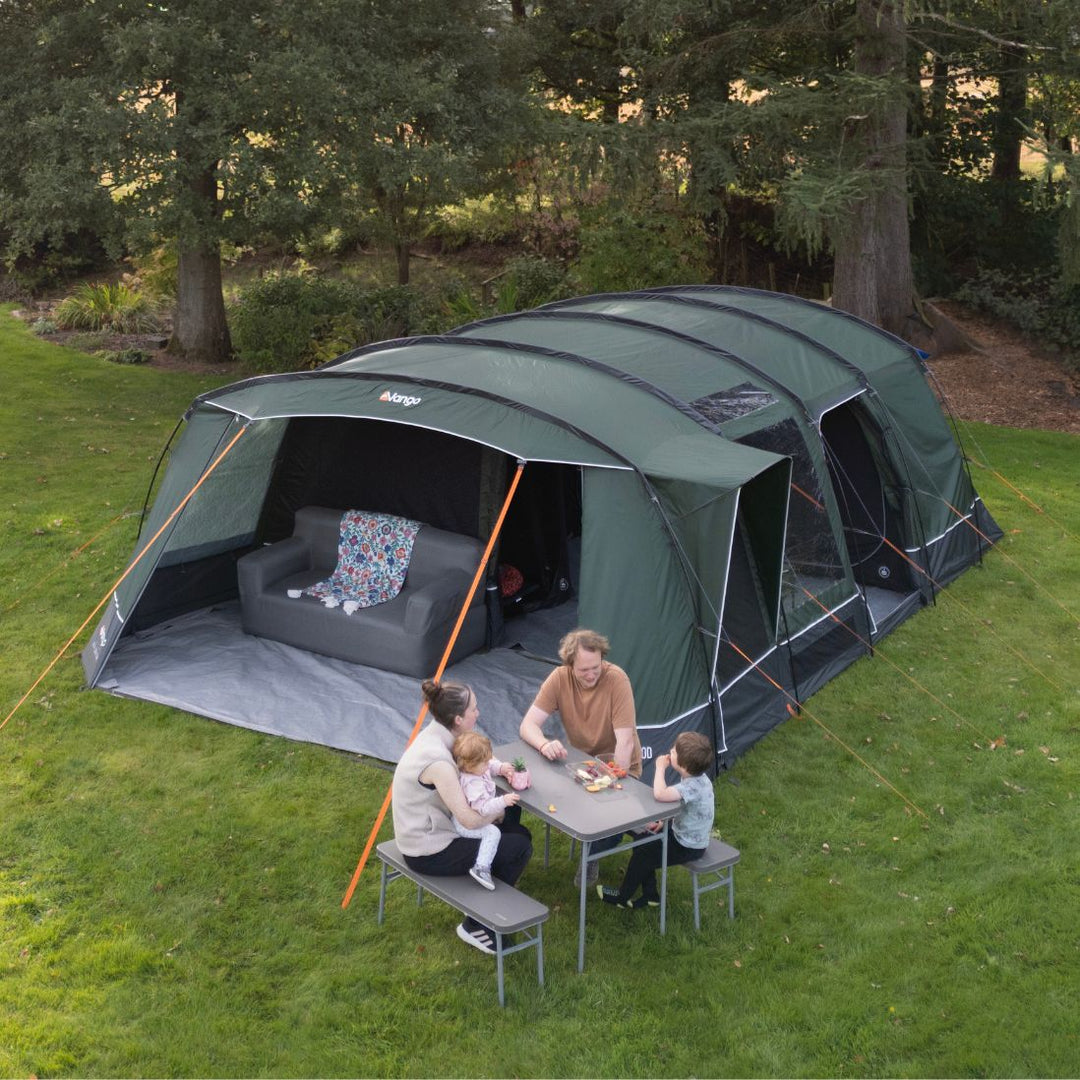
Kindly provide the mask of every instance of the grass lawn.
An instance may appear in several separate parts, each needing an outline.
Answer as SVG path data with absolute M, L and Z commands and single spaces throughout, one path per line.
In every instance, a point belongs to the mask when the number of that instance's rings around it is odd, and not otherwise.
M 229 727 L 166 708 L 83 691 L 77 641 L 0 731 L 0 1071 L 3 1076 L 1074 1076 L 1080 1074 L 1080 929 L 1076 838 L 1080 709 L 1079 443 L 1070 436 L 965 426 L 968 451 L 1039 504 L 1036 511 L 987 468 L 975 467 L 976 483 L 1007 536 L 992 554 L 919 614 L 735 763 L 716 783 L 718 826 L 741 851 L 733 923 L 720 892 L 705 898 L 702 933 L 694 933 L 687 875 L 672 871 L 667 936 L 656 934 L 657 913 L 591 908 L 586 972 L 576 973 L 576 899 L 563 838 L 548 869 L 536 858 L 522 884 L 553 908 L 545 930 L 546 988 L 538 989 L 531 952 L 507 961 L 507 1009 L 496 1007 L 493 962 L 458 942 L 451 909 L 396 885 L 383 928 L 376 926 L 377 870 L 369 865 L 347 911 L 339 905 L 390 776 L 377 762 Z M 42 343 L 0 311 L 0 510 L 2 514 L 0 719 L 4 718 L 118 578 L 134 545 L 135 519 L 162 445 L 205 378 L 118 366 Z

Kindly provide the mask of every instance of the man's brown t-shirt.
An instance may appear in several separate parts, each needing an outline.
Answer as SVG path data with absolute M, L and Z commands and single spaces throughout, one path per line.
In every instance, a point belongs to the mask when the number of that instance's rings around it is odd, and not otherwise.
M 569 666 L 563 663 L 544 680 L 533 704 L 547 715 L 558 711 L 570 743 L 576 748 L 590 754 L 614 753 L 615 748 L 615 729 L 626 728 L 633 730 L 634 743 L 629 770 L 630 775 L 640 777 L 642 770 L 641 744 L 636 729 L 636 716 L 632 689 L 629 678 L 621 668 L 604 660 L 596 685 L 588 689 L 581 687 Z

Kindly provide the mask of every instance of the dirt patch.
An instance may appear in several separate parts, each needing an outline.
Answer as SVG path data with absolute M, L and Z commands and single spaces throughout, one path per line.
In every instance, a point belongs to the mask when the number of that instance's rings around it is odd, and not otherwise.
M 1080 433 L 1080 382 L 1058 358 L 1021 333 L 948 301 L 936 304 L 972 343 L 972 348 L 957 347 L 927 361 L 940 393 L 955 416 L 962 419 L 1018 428 L 1034 428 Z

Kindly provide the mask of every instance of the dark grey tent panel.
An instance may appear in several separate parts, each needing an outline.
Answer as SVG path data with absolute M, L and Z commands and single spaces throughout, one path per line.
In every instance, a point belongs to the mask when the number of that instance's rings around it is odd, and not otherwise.
M 233 723 L 397 760 L 419 705 L 417 681 L 246 635 L 240 627 L 236 563 L 247 553 L 290 537 L 296 512 L 307 505 L 378 510 L 486 541 L 519 462 L 525 468 L 483 587 L 488 608 L 488 644 L 449 671 L 477 689 L 484 727 L 497 739 L 512 737 L 566 630 L 584 624 L 605 633 L 633 682 L 646 760 L 663 751 L 680 730 L 704 730 L 723 761 L 741 752 L 972 563 L 999 534 L 977 495 L 916 353 L 901 341 L 842 313 L 797 298 L 725 287 L 689 287 L 580 298 L 465 326 L 447 335 L 383 342 L 348 353 L 316 371 L 250 379 L 204 395 L 191 405 L 127 575 L 83 656 L 90 685 L 170 704 Z M 508 598 L 498 588 L 498 566 L 513 567 L 523 584 Z

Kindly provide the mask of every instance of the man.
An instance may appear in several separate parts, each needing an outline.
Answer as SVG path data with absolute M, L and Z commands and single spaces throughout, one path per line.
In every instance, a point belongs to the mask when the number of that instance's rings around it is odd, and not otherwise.
M 577 628 L 560 641 L 559 654 L 562 664 L 546 678 L 520 726 L 520 738 L 550 760 L 566 759 L 568 750 L 559 739 L 547 739 L 543 732 L 543 724 L 553 712 L 558 711 L 568 740 L 572 747 L 587 754 L 613 754 L 615 763 L 628 771 L 631 776 L 640 777 L 642 770 L 641 744 L 637 732 L 633 694 L 629 679 L 623 670 L 605 659 L 610 646 L 607 638 L 591 630 Z M 594 842 L 591 849 L 595 853 L 617 846 L 621 839 L 619 835 Z M 589 862 L 587 883 L 594 884 L 598 881 L 598 863 Z M 580 885 L 580 868 L 574 884 Z

